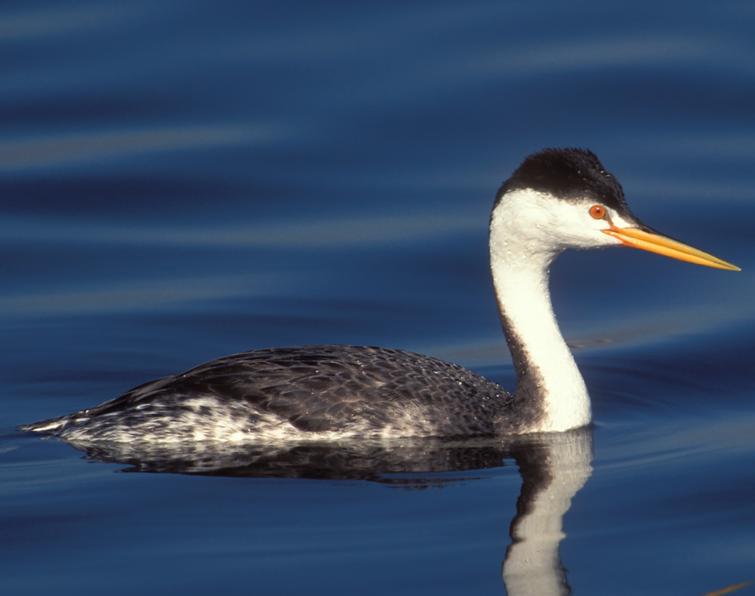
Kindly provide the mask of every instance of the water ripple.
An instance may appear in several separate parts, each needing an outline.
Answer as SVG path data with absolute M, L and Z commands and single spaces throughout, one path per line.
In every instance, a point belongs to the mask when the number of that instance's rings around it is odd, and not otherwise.
M 305 221 L 301 220 L 220 225 L 153 227 L 134 225 L 118 225 L 90 222 L 86 224 L 37 219 L 33 221 L 12 218 L 0 223 L 3 239 L 26 243 L 38 241 L 51 242 L 118 244 L 143 246 L 321 248 L 360 246 L 379 246 L 396 243 L 408 243 L 477 230 L 485 224 L 477 217 L 465 217 L 454 214 L 433 213 L 424 215 L 414 215 L 334 217 L 323 220 Z
M 166 126 L 121 130 L 77 132 L 49 135 L 38 135 L 0 141 L 0 171 L 14 171 L 23 169 L 48 167 L 126 158 L 138 155 L 171 150 L 192 150 L 202 148 L 235 145 L 264 144 L 282 138 L 284 129 L 271 124 L 252 126 L 243 126 L 227 124 L 192 125 Z
M 131 281 L 126 283 L 106 284 L 88 288 L 50 290 L 38 294 L 0 295 L 0 313 L 5 317 L 34 315 L 38 316 L 82 314 L 97 314 L 148 309 L 152 311 L 168 306 L 174 309 L 181 303 L 254 295 L 266 295 L 272 287 L 280 287 L 281 275 L 259 275 L 194 277 L 186 278 L 170 278 L 158 281 Z
M 73 7 L 65 3 L 48 10 L 42 10 L 36 9 L 25 12 L 5 13 L 0 21 L 0 41 L 29 41 L 35 38 L 41 38 L 48 39 L 54 36 L 68 34 L 80 34 L 88 30 L 96 29 L 100 30 L 112 24 L 125 25 L 124 21 L 130 16 L 134 16 L 134 12 L 130 10 L 129 4 L 104 4 L 96 2 Z

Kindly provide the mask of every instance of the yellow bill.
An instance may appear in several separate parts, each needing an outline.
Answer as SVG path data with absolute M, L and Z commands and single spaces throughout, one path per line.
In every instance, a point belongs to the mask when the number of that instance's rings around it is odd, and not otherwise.
M 603 232 L 620 240 L 624 245 L 692 263 L 724 270 L 741 271 L 739 267 L 707 253 L 661 235 L 635 228 L 620 228 L 613 226 Z

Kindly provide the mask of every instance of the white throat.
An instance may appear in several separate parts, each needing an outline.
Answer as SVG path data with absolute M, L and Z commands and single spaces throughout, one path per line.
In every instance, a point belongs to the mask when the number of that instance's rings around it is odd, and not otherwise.
M 492 215 L 490 229 L 490 247 L 492 276 L 506 335 L 519 378 L 515 399 L 520 401 L 518 405 L 531 421 L 524 432 L 540 432 L 563 431 L 587 425 L 591 419 L 590 399 L 585 384 L 572 355 L 561 333 L 552 308 L 548 284 L 549 265 L 564 247 L 553 239 L 551 222 L 543 221 L 553 203 L 550 199 L 544 207 L 542 195 L 531 190 L 515 191 L 518 196 L 505 198 L 498 203 Z

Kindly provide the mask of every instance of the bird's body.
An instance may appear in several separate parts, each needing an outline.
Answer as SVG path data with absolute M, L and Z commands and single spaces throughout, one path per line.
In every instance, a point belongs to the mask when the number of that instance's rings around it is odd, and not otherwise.
M 549 298 L 548 275 L 551 263 L 564 249 L 626 245 L 721 269 L 737 269 L 733 265 L 657 234 L 639 222 L 628 209 L 620 185 L 591 152 L 577 149 L 552 149 L 529 156 L 500 189 L 490 220 L 491 270 L 503 327 L 519 380 L 516 391 L 509 395 L 497 384 L 459 366 L 409 352 L 375 347 L 315 346 L 256 350 L 219 359 L 182 373 L 142 385 L 112 401 L 65 416 L 27 425 L 22 429 L 56 435 L 79 445 L 223 442 L 234 443 L 268 443 L 276 441 L 327 440 L 350 438 L 449 437 L 563 431 L 584 426 L 591 421 L 590 399 L 584 381 L 558 327 Z
M 513 400 L 500 386 L 455 364 L 413 353 L 376 347 L 326 345 L 257 350 L 228 356 L 199 366 L 184 373 L 139 386 L 113 401 L 49 422 L 50 429 L 60 428 L 64 437 L 75 442 L 98 441 L 133 441 L 176 442 L 199 441 L 260 442 L 283 440 L 329 440 L 353 437 L 388 438 L 417 436 L 488 435 L 514 430 L 506 427 Z

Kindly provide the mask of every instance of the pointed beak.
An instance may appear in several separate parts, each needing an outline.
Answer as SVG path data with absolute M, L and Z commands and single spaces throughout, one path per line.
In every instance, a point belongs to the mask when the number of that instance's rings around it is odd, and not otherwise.
M 618 239 L 626 246 L 644 250 L 691 263 L 724 270 L 741 271 L 739 267 L 716 257 L 712 255 L 659 234 L 636 227 L 620 228 L 612 225 L 609 229 L 603 230 L 603 232 Z

